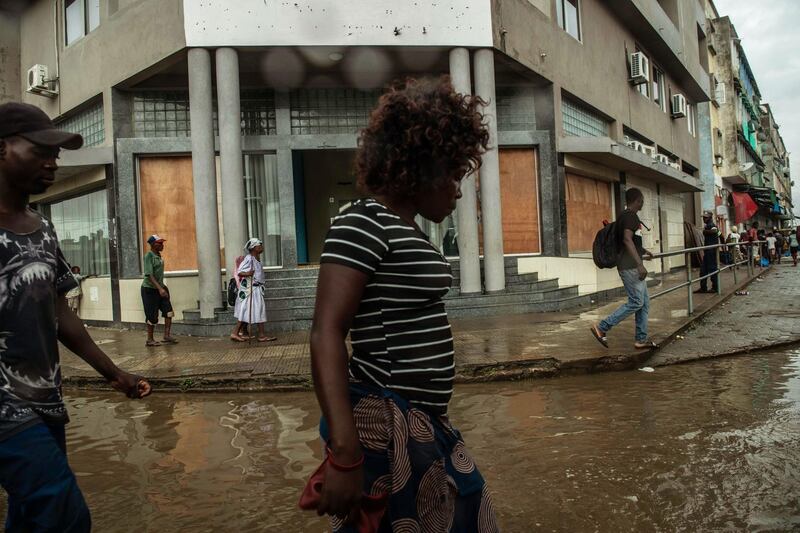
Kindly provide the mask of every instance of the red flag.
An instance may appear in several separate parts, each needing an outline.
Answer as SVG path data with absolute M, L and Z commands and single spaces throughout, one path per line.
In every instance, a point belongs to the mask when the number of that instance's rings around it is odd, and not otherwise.
M 740 192 L 733 192 L 734 205 L 735 211 L 735 222 L 738 224 L 747 221 L 759 210 L 757 205 L 748 193 Z

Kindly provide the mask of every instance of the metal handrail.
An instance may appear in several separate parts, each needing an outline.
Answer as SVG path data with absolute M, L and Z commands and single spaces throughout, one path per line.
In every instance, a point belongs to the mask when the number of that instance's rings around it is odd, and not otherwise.
M 734 283 L 738 283 L 737 266 L 744 264 L 748 264 L 748 273 L 751 277 L 755 272 L 753 246 L 762 245 L 767 241 L 748 241 L 735 243 L 725 243 L 695 247 L 668 252 L 652 254 L 652 260 L 684 254 L 685 258 L 686 281 L 650 296 L 651 300 L 684 288 L 688 288 L 687 295 L 687 311 L 689 315 L 693 314 L 694 308 L 692 284 L 719 275 L 717 282 L 717 294 L 721 294 L 721 273 L 729 269 L 733 269 Z M 714 250 L 717 257 L 717 270 L 695 279 L 692 279 L 691 254 L 706 250 Z M 746 246 L 748 250 L 746 259 L 720 268 L 720 249 L 732 249 L 736 246 Z

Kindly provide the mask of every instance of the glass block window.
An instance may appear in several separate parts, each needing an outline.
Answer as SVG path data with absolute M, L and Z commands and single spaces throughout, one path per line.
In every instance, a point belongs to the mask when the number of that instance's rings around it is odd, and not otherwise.
M 82 135 L 84 139 L 84 146 L 97 146 L 103 144 L 105 138 L 103 105 L 102 100 L 98 100 L 97 102 L 70 116 L 57 122 L 57 126 L 63 130 Z
M 276 121 L 274 92 L 271 90 L 248 90 L 242 92 L 240 98 L 242 135 L 272 135 L 276 134 Z
M 188 91 L 147 91 L 134 94 L 134 131 L 136 137 L 189 137 L 191 129 Z M 274 135 L 276 131 L 275 106 L 274 92 L 270 90 L 245 90 L 240 94 L 241 129 L 243 135 Z M 213 128 L 216 136 L 219 132 L 216 99 L 213 101 Z
M 303 89 L 291 91 L 290 96 L 291 120 L 291 134 L 324 134 L 355 133 L 367 125 L 369 114 L 376 105 L 381 92 L 379 89 L 367 91 L 352 89 Z
M 534 100 L 533 96 L 532 89 L 527 87 L 497 87 L 496 92 L 496 104 L 497 110 L 498 130 L 503 131 L 530 131 L 536 129 L 535 118 Z
M 133 113 L 134 134 L 138 137 L 190 137 L 189 98 L 188 91 L 148 91 L 134 94 Z M 215 133 L 217 131 L 215 115 Z
M 603 137 L 608 136 L 608 122 L 601 116 L 592 110 L 575 102 L 565 98 L 562 101 L 562 109 L 563 129 L 565 136 L 592 137 Z

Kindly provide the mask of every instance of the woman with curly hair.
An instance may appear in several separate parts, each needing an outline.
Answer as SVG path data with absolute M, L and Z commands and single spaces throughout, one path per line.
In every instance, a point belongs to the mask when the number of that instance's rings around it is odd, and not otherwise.
M 453 281 L 450 264 L 414 221 L 417 214 L 438 224 L 455 210 L 462 178 L 478 169 L 490 138 L 479 109 L 483 101 L 456 93 L 447 78 L 425 81 L 409 80 L 391 88 L 381 98 L 361 136 L 356 161 L 358 185 L 365 198 L 354 202 L 333 221 L 323 248 L 311 338 L 312 370 L 316 394 L 323 414 L 319 433 L 327 444 L 323 486 L 317 512 L 331 515 L 334 532 L 354 531 L 364 508 L 375 509 L 375 499 L 386 496 L 380 531 L 469 532 L 497 531 L 494 512 L 485 484 L 456 429 L 448 422 L 447 407 L 453 391 L 454 369 L 453 339 L 443 300 Z M 352 356 L 344 342 L 350 333 Z

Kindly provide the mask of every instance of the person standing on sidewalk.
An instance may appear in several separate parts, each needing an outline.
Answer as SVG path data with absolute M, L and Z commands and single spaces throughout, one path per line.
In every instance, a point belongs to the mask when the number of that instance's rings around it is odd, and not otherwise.
M 80 304 L 82 297 L 82 283 L 86 276 L 81 275 L 80 267 L 74 264 L 71 268 L 71 272 L 76 282 L 76 287 L 66 293 L 66 299 L 71 310 L 77 315 L 79 315 Z
M 777 264 L 781 264 L 781 259 L 784 253 L 784 249 L 785 239 L 783 234 L 775 227 L 773 231 L 773 235 L 775 238 L 775 244 Z
M 164 261 L 161 255 L 166 240 L 155 234 L 149 237 L 147 241 L 151 250 L 145 255 L 143 261 L 144 267 L 143 272 L 144 278 L 141 288 L 141 296 L 146 319 L 147 333 L 146 346 L 151 347 L 159 346 L 163 343 L 170 344 L 177 344 L 177 340 L 171 336 L 171 326 L 174 313 L 171 303 L 169 290 L 164 284 Z M 154 330 L 159 321 L 159 310 L 165 320 L 164 336 L 161 342 L 154 340 Z
M 793 262 L 793 267 L 797 266 L 798 249 L 800 246 L 798 235 L 799 232 L 793 232 L 788 235 L 789 248 L 790 252 Z
M 729 244 L 729 248 L 733 264 L 738 265 L 743 259 L 740 244 L 740 235 L 738 229 L 738 227 L 734 225 L 731 230 L 726 240 L 726 243 Z M 739 269 L 739 266 L 735 267 Z
M 248 340 L 241 336 L 241 329 L 244 322 L 251 328 L 249 333 L 253 334 L 252 325 L 257 326 L 257 338 L 258 342 L 276 341 L 277 337 L 267 336 L 264 331 L 266 320 L 266 309 L 264 297 L 264 287 L 265 277 L 262 265 L 260 261 L 260 255 L 263 251 L 263 242 L 256 238 L 250 238 L 245 246 L 246 255 L 238 267 L 237 272 L 239 283 L 238 298 L 235 307 L 234 315 L 238 322 L 231 336 L 231 340 L 242 341 Z
M 777 239 L 773 233 L 769 232 L 766 238 L 769 262 L 774 263 L 777 257 L 776 248 Z
M 323 418 L 319 427 L 322 438 L 328 443 L 321 498 L 317 507 L 318 514 L 330 514 L 334 532 L 354 532 L 363 497 L 383 495 L 388 498 L 379 531 L 479 531 L 489 533 L 498 530 L 489 492 L 458 431 L 454 429 L 446 415 L 454 381 L 454 344 L 443 299 L 452 284 L 451 265 L 415 222 L 417 214 L 438 224 L 453 212 L 460 194 L 461 179 L 477 170 L 490 137 L 478 108 L 483 101 L 456 93 L 446 77 L 439 81 L 409 81 L 392 87 L 381 98 L 361 136 L 356 161 L 359 190 L 370 197 L 355 201 L 336 218 L 324 242 L 311 336 L 312 375 Z M 349 357 L 346 339 L 350 333 L 353 354 Z
M 720 245 L 720 232 L 713 220 L 714 217 L 712 211 L 704 211 L 703 214 L 704 227 L 703 231 L 704 239 L 704 246 Z M 703 252 L 703 261 L 700 272 L 701 277 L 709 275 L 718 270 L 717 249 L 705 249 Z M 701 279 L 700 284 L 700 288 L 694 293 L 716 293 L 719 285 L 719 274 L 713 274 L 710 278 L 711 280 L 712 290 L 708 292 L 708 278 Z
M 32 105 L 16 103 L 0 104 L 0 483 L 8 496 L 5 531 L 51 531 L 83 533 L 91 530 L 90 513 L 67 459 L 65 430 L 68 414 L 62 396 L 58 341 L 89 364 L 116 389 L 130 398 L 143 398 L 152 392 L 145 378 L 125 372 L 117 367 L 90 337 L 82 322 L 70 309 L 65 296 L 76 284 L 50 221 L 28 207 L 30 196 L 43 193 L 54 183 L 60 149 L 79 149 L 83 141 L 80 135 L 59 131 L 44 112 Z
M 625 195 L 626 208 L 616 222 L 617 242 L 621 244 L 617 264 L 618 271 L 629 300 L 599 323 L 592 326 L 591 330 L 596 339 L 608 349 L 607 333 L 631 314 L 635 314 L 635 340 L 634 347 L 638 349 L 649 349 L 657 346 L 648 337 L 648 318 L 650 302 L 646 280 L 647 272 L 641 258 L 652 259 L 652 253 L 643 248 L 641 230 L 642 224 L 638 215 L 644 204 L 644 195 L 639 188 L 628 188 Z

